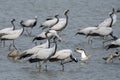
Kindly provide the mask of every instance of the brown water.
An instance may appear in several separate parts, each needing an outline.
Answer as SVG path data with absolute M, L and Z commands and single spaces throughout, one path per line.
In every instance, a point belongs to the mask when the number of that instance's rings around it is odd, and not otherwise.
M 0 0 L 0 29 L 11 26 L 10 21 L 11 18 L 15 18 L 18 22 L 22 19 L 24 19 L 33 18 L 36 14 L 38 17 L 38 23 L 36 27 L 36 29 L 35 27 L 32 34 L 37 35 L 43 31 L 39 28 L 38 28 L 41 23 L 47 18 L 56 14 L 61 14 L 59 15 L 63 16 L 63 12 L 66 8 L 70 10 L 69 17 L 69 22 L 67 28 L 63 31 L 61 32 L 60 36 L 61 36 L 63 40 L 58 46 L 58 50 L 60 49 L 69 48 L 73 50 L 77 47 L 85 49 L 87 53 L 92 54 L 92 58 L 88 61 L 88 64 L 74 63 L 69 63 L 65 65 L 65 71 L 63 72 L 59 70 L 61 70 L 61 66 L 57 63 L 49 63 L 48 66 L 48 71 L 46 72 L 42 70 L 39 74 L 36 68 L 35 69 L 35 64 L 15 62 L 10 60 L 7 57 L 8 52 L 9 54 L 8 48 L 7 46 L 11 43 L 10 41 L 6 42 L 6 48 L 0 47 L 0 80 L 57 80 L 108 80 L 119 80 L 120 78 L 120 61 L 115 61 L 115 63 L 112 63 L 104 64 L 104 60 L 103 62 L 102 57 L 106 56 L 111 53 L 115 51 L 115 49 L 114 49 L 107 51 L 103 49 L 102 45 L 101 40 L 94 40 L 92 48 L 87 42 L 87 39 L 83 36 L 74 36 L 77 31 L 77 29 L 81 28 L 81 27 L 94 26 L 98 24 L 106 18 L 108 17 L 108 13 L 112 10 L 113 7 L 116 8 L 120 7 L 120 1 L 118 0 L 6 0 Z M 32 42 L 33 37 L 28 37 L 22 36 L 16 40 L 15 43 L 18 48 L 24 50 L 33 47 L 34 45 Z M 120 28 L 120 14 L 116 14 L 118 15 L 118 20 L 114 27 L 113 26 L 114 32 L 114 34 L 118 36 L 119 38 L 120 31 L 119 26 Z M 18 24 L 15 25 L 18 25 L 17 29 L 18 28 L 20 28 Z M 80 56 L 77 54 L 75 54 L 75 56 Z

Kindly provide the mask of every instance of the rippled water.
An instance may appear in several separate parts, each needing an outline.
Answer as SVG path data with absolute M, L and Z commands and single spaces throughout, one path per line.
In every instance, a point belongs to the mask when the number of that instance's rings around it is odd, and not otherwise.
M 42 30 L 38 28 L 41 23 L 48 17 L 54 16 L 55 14 L 59 14 L 63 17 L 63 12 L 66 8 L 70 10 L 69 17 L 69 22 L 67 28 L 63 31 L 61 32 L 60 36 L 61 36 L 63 40 L 58 46 L 59 49 L 69 48 L 73 50 L 77 47 L 85 49 L 87 53 L 92 54 L 92 58 L 88 61 L 88 64 L 74 63 L 70 63 L 65 65 L 65 70 L 64 72 L 60 71 L 61 69 L 60 65 L 57 63 L 49 63 L 48 70 L 48 72 L 42 71 L 39 74 L 37 71 L 34 64 L 26 63 L 15 62 L 8 59 L 7 55 L 9 52 L 7 47 L 3 48 L 4 47 L 0 47 L 0 80 L 38 80 L 36 79 L 43 80 L 57 80 L 55 79 L 62 80 L 112 80 L 119 80 L 120 78 L 120 61 L 113 63 L 104 64 L 104 62 L 102 59 L 102 57 L 106 56 L 111 53 L 114 52 L 114 49 L 107 51 L 103 49 L 102 45 L 101 40 L 94 40 L 93 47 L 92 47 L 87 43 L 87 39 L 83 36 L 74 36 L 77 31 L 77 29 L 81 28 L 81 27 L 94 26 L 98 24 L 106 18 L 108 17 L 108 13 L 112 10 L 113 7 L 116 8 L 120 7 L 120 1 L 118 0 L 6 0 L 0 0 L 0 29 L 11 26 L 10 21 L 11 18 L 15 18 L 18 22 L 22 19 L 24 19 L 33 18 L 36 14 L 38 17 L 38 22 L 37 26 L 33 29 L 33 34 L 36 35 L 42 32 Z M 28 37 L 22 36 L 15 41 L 17 47 L 20 49 L 24 50 L 33 47 L 34 45 L 32 42 L 33 37 Z M 116 24 L 113 28 L 114 30 L 114 34 L 118 36 L 119 38 L 120 31 L 119 26 L 120 28 L 120 14 L 116 14 L 118 15 L 118 20 Z M 8 41 L 7 40 L 6 46 L 7 46 L 12 42 Z M 17 28 L 19 28 L 19 24 L 16 24 Z

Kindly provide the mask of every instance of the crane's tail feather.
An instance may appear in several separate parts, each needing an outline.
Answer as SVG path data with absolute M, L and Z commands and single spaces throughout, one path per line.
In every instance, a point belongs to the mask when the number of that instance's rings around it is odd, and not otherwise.
M 21 59 L 32 56 L 34 54 L 23 54 L 18 58 Z
M 38 58 L 37 58 L 30 58 L 28 61 L 31 63 L 38 62 L 42 60 Z
M 108 44 L 110 45 L 105 46 L 106 51 L 107 50 L 112 48 L 116 48 L 120 46 L 118 45 L 112 44 Z

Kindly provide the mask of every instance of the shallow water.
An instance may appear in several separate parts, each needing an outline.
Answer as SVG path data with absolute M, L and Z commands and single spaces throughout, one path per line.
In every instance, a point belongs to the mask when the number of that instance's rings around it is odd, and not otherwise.
M 92 47 L 87 43 L 87 39 L 83 36 L 74 36 L 77 31 L 77 29 L 89 26 L 94 26 L 98 24 L 106 18 L 108 17 L 108 13 L 112 10 L 113 7 L 117 9 L 120 5 L 120 4 L 119 0 L 78 0 L 80 1 L 74 0 L 10 0 L 4 1 L 6 0 L 1 0 L 0 3 L 0 29 L 11 26 L 10 21 L 10 19 L 15 18 L 18 22 L 22 19 L 25 19 L 32 18 L 37 15 L 38 17 L 38 22 L 37 26 L 33 29 L 33 35 L 37 35 L 43 31 L 39 28 L 40 25 L 46 18 L 54 16 L 55 14 L 59 14 L 62 18 L 65 8 L 70 10 L 69 15 L 69 21 L 68 25 L 65 30 L 63 30 L 60 34 L 63 40 L 58 46 L 58 50 L 60 49 L 69 48 L 73 50 L 77 47 L 85 49 L 87 53 L 92 54 L 92 58 L 88 61 L 88 64 L 74 63 L 69 63 L 65 65 L 65 71 L 63 72 L 59 70 L 61 70 L 61 66 L 57 63 L 49 63 L 48 66 L 48 70 L 46 73 L 43 69 L 40 73 L 36 72 L 39 71 L 35 68 L 35 64 L 16 62 L 12 61 L 7 58 L 7 54 L 9 53 L 8 48 L 7 46 L 12 42 L 7 40 L 6 44 L 6 48 L 0 47 L 0 80 L 38 80 L 36 79 L 43 80 L 57 80 L 55 79 L 62 80 L 91 80 L 119 80 L 120 78 L 120 61 L 115 61 L 115 63 L 111 63 L 105 64 L 103 60 L 102 61 L 102 57 L 106 56 L 111 53 L 115 51 L 115 49 L 114 49 L 107 51 L 103 49 L 101 40 L 94 40 Z M 34 45 L 32 42 L 33 37 L 28 37 L 22 36 L 16 40 L 15 43 L 18 48 L 24 50 L 33 47 Z M 119 32 L 120 20 L 120 14 L 116 14 L 118 15 L 118 19 L 117 23 L 113 26 L 114 32 L 114 34 L 118 36 L 119 38 L 120 30 Z M 20 28 L 18 23 L 17 22 L 16 24 L 17 28 Z M 79 54 L 75 54 L 76 57 Z

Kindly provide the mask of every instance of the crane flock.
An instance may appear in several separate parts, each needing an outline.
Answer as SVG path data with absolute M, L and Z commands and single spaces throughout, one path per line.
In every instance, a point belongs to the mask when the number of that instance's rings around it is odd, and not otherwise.
M 74 49 L 74 52 L 78 53 L 82 56 L 80 56 L 80 60 L 79 61 L 73 52 L 72 49 L 64 49 L 58 50 L 58 43 L 62 43 L 62 38 L 61 39 L 60 33 L 66 28 L 68 23 L 69 23 L 69 17 L 68 12 L 69 14 L 70 10 L 65 10 L 64 12 L 64 16 L 63 18 L 59 18 L 59 15 L 57 14 L 52 18 L 48 18 L 42 23 L 41 24 L 39 28 L 43 31 L 39 35 L 35 36 L 32 40 L 32 42 L 35 42 L 37 40 L 41 41 L 42 40 L 46 40 L 46 42 L 39 45 L 37 45 L 31 48 L 18 52 L 16 47 L 15 44 L 14 39 L 15 41 L 18 37 L 22 36 L 23 32 L 24 32 L 24 28 L 29 28 L 33 29 L 33 27 L 35 27 L 38 22 L 37 16 L 36 15 L 34 19 L 22 20 L 21 20 L 19 24 L 20 24 L 22 28 L 20 29 L 16 29 L 16 27 L 14 23 L 16 20 L 17 19 L 12 19 L 11 21 L 12 27 L 8 28 L 1 29 L 0 32 L 0 39 L 1 41 L 12 40 L 13 42 L 14 49 L 8 55 L 8 57 L 13 57 L 13 58 L 17 57 L 17 60 L 21 60 L 28 59 L 26 60 L 30 63 L 39 63 L 39 71 L 41 70 L 41 66 L 42 66 L 44 62 L 46 65 L 46 71 L 47 69 L 47 62 L 57 62 L 61 61 L 62 70 L 64 70 L 64 64 L 68 63 L 73 62 L 73 61 L 77 63 L 78 61 L 85 62 L 90 58 L 92 58 L 92 56 L 88 54 L 85 53 L 87 52 L 83 49 L 78 48 Z M 104 37 L 104 39 L 110 35 L 112 39 L 111 39 L 112 41 L 108 44 L 104 46 L 106 50 L 113 48 L 117 48 L 120 47 L 120 38 L 116 37 L 113 33 L 114 32 L 112 27 L 116 24 L 117 19 L 117 15 L 116 15 L 120 10 L 116 10 L 113 8 L 111 12 L 110 14 L 109 12 L 109 18 L 106 19 L 96 26 L 94 27 L 88 27 L 80 29 L 79 30 L 78 32 L 75 32 L 75 34 L 86 36 L 94 37 L 96 36 L 100 37 Z M 115 58 L 114 57 L 114 56 L 118 58 L 120 57 L 119 51 L 117 53 L 116 51 L 114 55 L 113 53 L 111 58 L 111 56 L 105 57 L 102 59 L 109 61 Z M 27 34 L 29 35 L 32 33 L 30 32 Z M 5 43 L 4 41 L 4 45 L 5 47 Z M 89 38 L 88 41 L 89 43 Z M 61 42 L 57 42 L 60 41 L 61 41 Z M 92 42 L 92 39 L 91 40 Z

